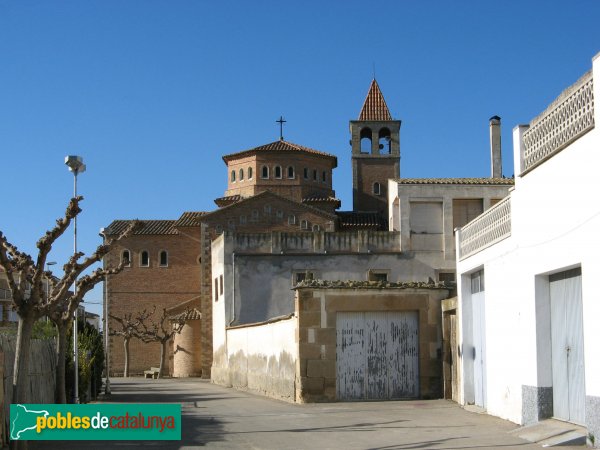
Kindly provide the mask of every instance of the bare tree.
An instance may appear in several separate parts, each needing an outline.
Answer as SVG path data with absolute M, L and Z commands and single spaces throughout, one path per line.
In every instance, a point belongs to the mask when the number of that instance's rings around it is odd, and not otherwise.
M 145 343 L 154 342 L 159 342 L 161 345 L 160 362 L 158 378 L 162 378 L 167 354 L 167 344 L 175 335 L 180 333 L 185 325 L 185 320 L 188 310 L 184 314 L 180 314 L 178 319 L 174 320 L 169 318 L 166 308 L 163 308 L 161 317 L 156 321 L 151 318 L 141 321 L 141 338 Z
M 152 312 L 148 312 L 145 308 L 142 312 L 132 313 L 125 313 L 123 316 L 119 317 L 109 314 L 109 317 L 116 321 L 121 327 L 117 329 L 109 329 L 109 335 L 114 336 L 121 336 L 123 339 L 125 360 L 124 363 L 124 377 L 129 377 L 129 364 L 130 360 L 129 355 L 129 343 L 132 338 L 142 339 L 142 323 L 149 319 L 150 316 L 154 314 L 156 307 Z
M 128 236 L 139 228 L 140 223 L 135 221 L 122 233 L 118 237 L 99 246 L 93 254 L 79 262 L 84 255 L 80 253 L 74 254 L 63 267 L 64 273 L 61 278 L 54 278 L 51 272 L 44 270 L 47 257 L 54 243 L 67 229 L 72 221 L 81 211 L 79 203 L 84 197 L 78 196 L 70 200 L 64 216 L 56 221 L 56 226 L 47 232 L 36 244 L 38 251 L 36 261 L 30 255 L 19 251 L 0 231 L 0 265 L 5 269 L 12 295 L 13 304 L 19 317 L 14 369 L 13 388 L 13 403 L 26 403 L 29 368 L 29 357 L 32 331 L 35 321 L 44 316 L 48 316 L 59 325 L 59 337 L 57 345 L 57 390 L 62 388 L 62 392 L 57 392 L 58 401 L 65 402 L 64 387 L 65 381 L 64 370 L 66 347 L 66 337 L 74 312 L 84 296 L 88 292 L 107 275 L 119 272 L 123 265 L 110 269 L 99 268 L 90 274 L 80 277 L 83 272 L 102 259 L 117 241 Z M 76 295 L 70 289 L 76 281 Z M 45 282 L 50 284 L 45 290 Z M 64 323 L 62 333 L 60 327 Z

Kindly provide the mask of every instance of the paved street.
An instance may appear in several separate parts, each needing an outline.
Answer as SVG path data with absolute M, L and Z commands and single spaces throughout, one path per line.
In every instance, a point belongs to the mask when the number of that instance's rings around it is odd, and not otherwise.
M 463 449 L 471 448 L 542 449 L 539 445 L 529 443 L 509 434 L 516 426 L 508 422 L 485 415 L 468 412 L 445 400 L 388 402 L 371 402 L 295 405 L 213 385 L 206 381 L 195 379 L 178 379 L 156 380 L 132 378 L 112 380 L 113 395 L 106 401 L 115 402 L 178 402 L 182 404 L 182 442 L 84 442 L 31 442 L 32 449 L 93 449 L 122 448 L 193 449 L 202 447 L 236 449 Z

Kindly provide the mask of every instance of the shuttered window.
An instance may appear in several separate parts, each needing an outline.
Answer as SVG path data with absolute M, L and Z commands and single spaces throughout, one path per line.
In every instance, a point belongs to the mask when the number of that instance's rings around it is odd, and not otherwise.
M 482 213 L 483 213 L 483 199 L 453 199 L 453 227 L 456 228 L 464 226 Z

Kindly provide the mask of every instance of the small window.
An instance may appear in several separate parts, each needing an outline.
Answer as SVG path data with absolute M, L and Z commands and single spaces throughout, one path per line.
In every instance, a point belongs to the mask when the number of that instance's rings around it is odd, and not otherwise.
M 327 182 L 327 173 L 328 172 L 324 171 L 322 173 L 322 182 L 325 183 Z
M 289 166 L 287 169 L 287 175 L 288 179 L 294 179 L 295 177 L 295 171 L 293 166 Z
M 484 272 L 485 271 L 481 270 L 476 272 L 471 275 L 471 292 L 472 294 L 480 292 L 482 292 L 485 290 L 484 285 Z
M 373 185 L 373 194 L 376 195 L 381 195 L 381 186 L 379 182 L 375 182 Z
M 385 270 L 369 270 L 368 275 L 368 281 L 387 282 L 388 280 L 389 275 L 389 271 Z
M 245 170 L 241 169 L 239 171 L 239 179 L 240 181 L 244 180 L 244 171 Z
M 248 175 L 248 179 L 251 180 L 253 179 L 253 169 L 252 167 L 248 167 L 247 171 Z
M 301 223 L 301 229 L 304 230 L 308 230 L 308 221 L 306 220 L 302 220 Z
M 281 210 L 277 210 L 276 215 L 276 216 L 278 219 L 282 219 L 284 215 L 283 211 Z
M 168 265 L 168 255 L 167 251 L 164 250 L 159 253 L 159 263 L 161 267 L 167 267 Z
M 441 272 L 439 273 L 438 274 L 438 280 L 439 282 L 448 283 L 453 283 L 456 281 L 456 277 L 454 272 Z
M 123 250 L 121 257 L 121 261 L 124 265 L 124 267 L 131 267 L 131 260 L 130 251 L 128 250 Z
M 281 179 L 282 177 L 282 170 L 281 166 L 275 166 L 274 171 L 274 177 L 277 179 Z
M 288 224 L 291 225 L 295 225 L 296 223 L 296 216 L 294 215 L 289 215 L 288 218 Z
M 223 295 L 224 291 L 224 279 L 223 275 L 220 275 L 219 280 L 219 289 L 220 295 Z
M 199 265 L 202 263 L 202 257 L 203 256 L 199 255 L 196 260 Z
M 293 280 L 295 285 L 304 281 L 309 280 L 313 280 L 314 278 L 314 273 L 311 271 L 301 271 L 303 272 L 298 272 L 294 273 L 294 278 Z
M 320 231 L 320 226 L 318 225 L 313 225 L 312 230 L 313 232 L 317 232 Z
M 219 292 L 218 289 L 218 278 L 215 277 L 214 282 L 214 300 L 215 302 L 218 301 Z
M 261 171 L 261 178 L 266 179 L 270 178 L 269 177 L 269 168 L 266 166 L 262 166 Z
M 140 257 L 140 266 L 143 267 L 149 267 L 149 255 L 148 251 L 145 251 L 145 250 L 141 252 Z
M 269 204 L 265 204 L 264 207 L 264 213 L 267 214 L 271 214 L 271 206 Z
M 252 219 L 256 220 L 257 219 L 260 217 L 260 214 L 258 210 L 254 209 L 253 211 L 252 209 Z
M 233 219 L 229 219 L 228 222 L 228 229 L 231 231 L 235 230 L 235 220 Z
M 216 234 L 218 235 L 222 234 L 223 230 L 223 229 L 222 225 L 216 225 L 215 230 Z
M 304 174 L 304 179 L 309 179 L 309 170 L 308 168 L 304 168 L 303 172 Z
M 232 170 L 231 173 L 231 183 L 236 182 L 236 174 L 235 170 Z
M 246 224 L 247 222 L 247 216 L 243 215 L 241 217 L 240 215 L 239 221 L 240 219 L 240 224 Z
M 313 170 L 313 180 L 316 181 L 318 180 L 317 170 Z

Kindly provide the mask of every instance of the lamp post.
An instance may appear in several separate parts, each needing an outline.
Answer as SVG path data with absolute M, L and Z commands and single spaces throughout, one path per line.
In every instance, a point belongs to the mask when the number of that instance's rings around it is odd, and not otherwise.
M 78 307 L 74 312 L 73 336 L 74 358 L 74 403 L 79 404 L 78 385 L 79 378 L 78 375 L 78 328 L 77 319 Z M 77 198 L 77 176 L 81 173 L 85 172 L 86 168 L 82 157 L 75 155 L 65 156 L 65 163 L 74 176 L 74 192 L 73 197 Z M 73 218 L 74 225 L 74 254 L 77 254 L 77 216 Z M 74 295 L 77 295 L 77 279 L 74 280 Z

